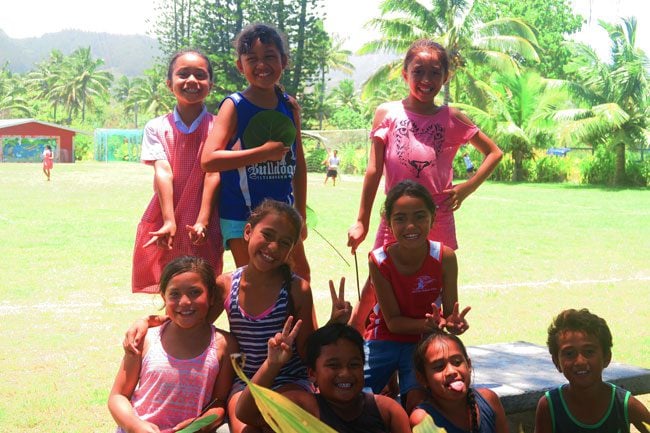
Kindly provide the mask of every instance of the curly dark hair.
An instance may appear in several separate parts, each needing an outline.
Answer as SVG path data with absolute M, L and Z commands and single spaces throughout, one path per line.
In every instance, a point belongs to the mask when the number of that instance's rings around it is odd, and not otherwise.
M 592 313 L 588 309 L 584 308 L 579 310 L 573 309 L 564 310 L 555 317 L 548 329 L 547 345 L 550 353 L 554 360 L 558 358 L 559 352 L 558 335 L 566 331 L 580 331 L 595 337 L 599 342 L 604 355 L 607 357 L 611 356 L 611 349 L 613 345 L 612 334 L 605 320 L 602 318 Z
M 314 369 L 316 364 L 316 360 L 320 356 L 323 346 L 333 344 L 340 339 L 344 339 L 350 341 L 359 351 L 361 358 L 365 360 L 364 347 L 364 340 L 360 333 L 354 328 L 348 325 L 339 323 L 331 323 L 318 329 L 309 336 L 306 343 L 306 355 L 305 363 L 309 368 Z

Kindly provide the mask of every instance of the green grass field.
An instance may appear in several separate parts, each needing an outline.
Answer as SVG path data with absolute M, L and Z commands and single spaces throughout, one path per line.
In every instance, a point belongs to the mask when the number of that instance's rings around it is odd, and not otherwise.
M 136 225 L 152 194 L 152 169 L 143 165 L 128 163 L 84 163 L 55 165 L 51 182 L 46 182 L 39 164 L 0 164 L 0 327 L 3 337 L 0 341 L 0 432 L 109 432 L 115 429 L 105 403 L 122 355 L 121 342 L 125 330 L 135 318 L 157 312 L 162 303 L 157 296 L 130 294 L 131 256 Z M 474 307 L 468 316 L 472 328 L 462 337 L 468 345 L 521 340 L 544 345 L 546 329 L 552 317 L 566 307 L 586 307 L 608 320 L 614 336 L 614 360 L 650 368 L 650 316 L 647 303 L 650 296 L 650 195 L 647 190 L 612 190 L 568 185 L 486 184 L 464 203 L 457 216 L 460 303 Z M 335 187 L 321 185 L 325 174 L 309 175 L 308 202 L 318 215 L 317 229 L 345 255 L 350 267 L 313 231 L 305 243 L 313 274 L 312 286 L 320 324 L 329 316 L 330 303 L 327 279 L 347 277 L 347 298 L 356 300 L 354 260 L 346 247 L 347 229 L 356 217 L 362 178 L 345 176 Z M 366 240 L 358 257 L 361 284 L 367 275 L 366 254 L 373 240 Z M 374 214 L 374 230 L 383 194 L 379 193 Z M 227 254 L 224 269 L 232 270 L 232 261 Z M 217 323 L 225 327 L 224 316 Z

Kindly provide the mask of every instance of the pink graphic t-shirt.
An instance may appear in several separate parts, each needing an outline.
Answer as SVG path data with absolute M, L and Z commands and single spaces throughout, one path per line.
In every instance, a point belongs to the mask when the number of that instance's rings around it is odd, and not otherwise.
M 442 204 L 448 196 L 441 192 L 452 187 L 453 175 L 453 160 L 460 146 L 468 142 L 479 130 L 477 126 L 465 123 L 452 114 L 448 106 L 441 106 L 435 114 L 418 114 L 405 110 L 402 101 L 394 101 L 387 104 L 388 111 L 380 125 L 371 131 L 370 138 L 380 138 L 384 143 L 384 175 L 386 192 L 403 180 L 412 180 L 425 186 L 432 196 L 438 208 L 429 238 L 443 242 L 453 249 L 457 248 L 453 215 L 452 210 Z M 376 240 L 375 248 L 391 241 L 386 224 L 382 219 Z

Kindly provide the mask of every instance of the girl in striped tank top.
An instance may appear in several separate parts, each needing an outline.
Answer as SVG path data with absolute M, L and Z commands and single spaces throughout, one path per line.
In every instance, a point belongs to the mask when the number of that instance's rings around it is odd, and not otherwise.
M 217 277 L 217 284 L 226 296 L 224 307 L 229 319 L 230 331 L 237 340 L 245 359 L 244 371 L 250 379 L 266 359 L 268 340 L 282 330 L 289 315 L 303 322 L 291 349 L 292 356 L 277 376 L 272 387 L 280 393 L 295 390 L 313 391 L 307 376 L 307 370 L 303 362 L 306 338 L 317 328 L 311 290 L 308 282 L 292 273 L 287 261 L 294 246 L 299 241 L 303 223 L 301 216 L 292 205 L 273 200 L 264 200 L 251 214 L 243 234 L 249 257 L 249 264 Z M 245 385 L 236 378 L 228 405 L 229 426 L 233 433 L 257 431 L 254 427 L 243 423 L 235 415 L 235 409 Z

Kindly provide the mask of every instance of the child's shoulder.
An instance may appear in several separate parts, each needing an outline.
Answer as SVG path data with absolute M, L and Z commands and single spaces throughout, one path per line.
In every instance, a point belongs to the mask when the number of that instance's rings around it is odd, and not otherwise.
M 215 342 L 217 347 L 225 349 L 230 353 L 238 350 L 238 345 L 237 341 L 233 335 L 229 332 L 217 327 L 212 324 L 215 334 Z
M 454 107 L 448 106 L 449 114 L 450 117 L 468 125 L 474 125 L 474 124 L 471 119 L 460 110 L 459 109 Z

